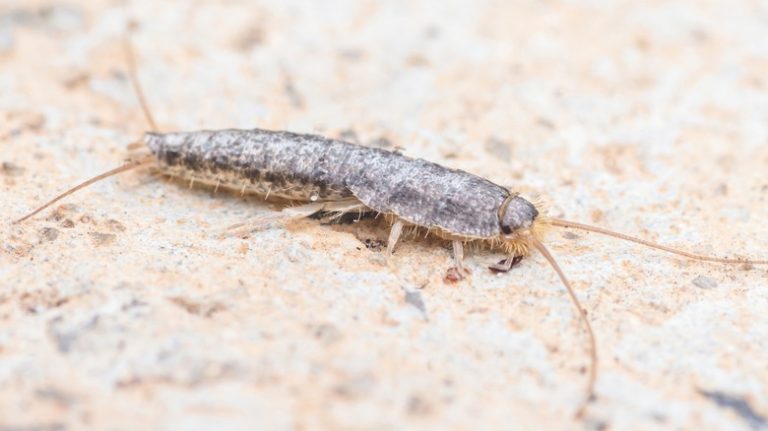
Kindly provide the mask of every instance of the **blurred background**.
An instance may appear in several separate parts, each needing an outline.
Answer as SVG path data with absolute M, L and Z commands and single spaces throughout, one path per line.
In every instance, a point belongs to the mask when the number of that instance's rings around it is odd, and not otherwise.
M 768 3 L 761 1 L 524 1 L 237 1 L 0 0 L 0 201 L 3 207 L 0 258 L 0 430 L 140 429 L 395 429 L 409 428 L 764 429 L 768 427 L 768 318 L 768 272 L 690 263 L 588 235 L 553 231 L 549 241 L 590 312 L 602 360 L 596 401 L 581 424 L 571 422 L 585 383 L 586 345 L 561 286 L 537 255 L 504 277 L 494 276 L 484 268 L 502 257 L 485 251 L 470 253 L 471 280 L 452 286 L 441 281 L 451 255 L 440 243 L 407 241 L 396 256 L 401 273 L 425 287 L 406 296 L 399 281 L 380 264 L 376 242 L 386 239 L 386 230 L 377 225 L 327 226 L 311 221 L 254 232 L 249 238 L 218 238 L 215 230 L 275 208 L 257 199 L 193 189 L 139 171 L 106 181 L 17 227 L 6 223 L 72 183 L 117 165 L 147 128 L 128 78 L 122 43 L 129 31 L 147 100 L 162 131 L 257 127 L 323 134 L 461 168 L 545 200 L 550 213 L 720 255 L 764 256 L 768 237 Z

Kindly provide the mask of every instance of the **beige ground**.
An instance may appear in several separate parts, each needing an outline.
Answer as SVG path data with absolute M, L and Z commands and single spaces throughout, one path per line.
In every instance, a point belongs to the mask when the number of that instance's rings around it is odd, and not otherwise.
M 452 286 L 441 281 L 451 257 L 444 246 L 422 241 L 404 243 L 395 256 L 404 277 L 426 287 L 406 298 L 398 281 L 363 242 L 386 238 L 385 228 L 369 223 L 326 227 L 313 220 L 273 226 L 245 238 L 218 238 L 220 228 L 274 208 L 258 200 L 193 188 L 136 171 L 94 187 L 20 226 L 9 222 L 67 185 L 116 165 L 146 127 L 126 78 L 120 40 L 130 16 L 139 23 L 134 39 L 148 97 L 163 130 L 257 126 L 347 137 L 372 146 L 388 142 L 403 151 L 546 196 L 551 213 L 717 254 L 768 255 L 768 3 L 757 1 L 287 1 L 0 1 L 0 377 L 0 430 L 273 429 L 649 429 L 767 429 L 768 417 L 768 271 L 692 263 L 592 235 L 552 232 L 548 242 L 574 282 L 595 326 L 602 361 L 597 400 L 582 423 L 571 420 L 584 388 L 585 344 L 564 291 L 541 257 L 535 256 L 506 276 L 493 276 L 484 267 L 501 257 L 483 252 L 470 255 L 471 280 Z

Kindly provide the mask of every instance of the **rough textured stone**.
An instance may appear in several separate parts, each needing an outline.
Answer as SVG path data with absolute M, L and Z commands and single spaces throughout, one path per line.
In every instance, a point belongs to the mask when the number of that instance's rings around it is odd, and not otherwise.
M 153 112 L 164 131 L 259 127 L 333 136 L 352 129 L 364 144 L 383 136 L 403 153 L 477 173 L 501 185 L 521 185 L 543 196 L 550 213 L 721 255 L 764 256 L 768 239 L 768 122 L 768 8 L 761 2 L 614 1 L 610 2 L 368 1 L 52 1 L 4 0 L 0 8 L 0 193 L 4 223 L 0 223 L 0 429 L 348 429 L 456 428 L 579 429 L 570 416 L 583 394 L 586 345 L 566 295 L 544 260 L 535 255 L 506 274 L 493 275 L 485 268 L 503 256 L 467 251 L 471 277 L 450 287 L 441 280 L 451 262 L 449 250 L 426 240 L 404 240 L 394 257 L 396 276 L 363 241 L 387 239 L 376 219 L 338 226 L 312 220 L 270 225 L 245 237 L 219 235 L 227 226 L 273 212 L 273 204 L 167 180 L 145 171 L 130 172 L 81 192 L 19 226 L 8 222 L 68 185 L 119 164 L 147 129 L 126 76 L 122 51 L 123 30 L 133 19 L 139 71 Z M 688 262 L 589 234 L 551 233 L 548 242 L 575 286 L 594 324 L 601 360 L 598 396 L 582 426 L 598 429 L 755 429 L 768 418 L 768 274 L 765 268 L 729 268 Z M 690 282 L 700 276 L 717 281 L 717 289 L 700 289 Z M 511 159 L 490 148 L 490 140 L 506 143 Z M 427 317 L 407 294 L 416 288 Z

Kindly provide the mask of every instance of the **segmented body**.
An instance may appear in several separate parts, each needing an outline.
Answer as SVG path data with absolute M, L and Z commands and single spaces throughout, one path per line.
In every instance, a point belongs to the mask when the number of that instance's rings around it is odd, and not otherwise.
M 336 200 L 354 198 L 373 211 L 394 215 L 416 226 L 440 230 L 458 237 L 483 239 L 494 238 L 520 227 L 527 227 L 539 212 L 527 201 L 512 194 L 505 188 L 475 175 L 419 159 L 410 158 L 396 152 L 366 147 L 314 135 L 256 129 L 248 130 L 227 130 L 145 134 L 145 142 L 165 170 L 174 175 L 216 185 L 295 200 L 308 201 Z

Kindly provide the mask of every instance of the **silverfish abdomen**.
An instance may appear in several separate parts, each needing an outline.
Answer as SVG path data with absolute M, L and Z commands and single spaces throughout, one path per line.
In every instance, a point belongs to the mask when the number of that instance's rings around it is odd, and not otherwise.
M 394 152 L 360 146 L 315 135 L 257 129 L 247 130 L 229 130 L 166 133 L 147 133 L 145 139 L 150 150 L 170 173 L 210 183 L 298 200 L 331 200 L 354 196 L 373 211 L 395 215 L 413 224 L 429 228 L 438 228 L 458 236 L 489 238 L 528 226 L 538 213 L 532 205 L 522 198 L 512 197 L 507 189 L 475 175 L 419 159 L 413 159 Z M 502 213 L 498 209 L 506 202 L 508 206 Z

